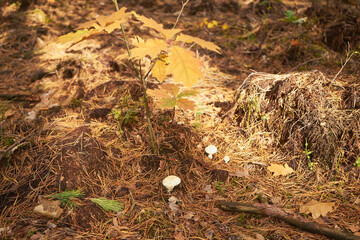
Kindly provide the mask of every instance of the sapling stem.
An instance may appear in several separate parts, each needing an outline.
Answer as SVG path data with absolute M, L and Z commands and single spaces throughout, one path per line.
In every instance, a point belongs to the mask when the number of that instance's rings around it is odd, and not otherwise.
M 131 54 L 129 45 L 125 32 L 123 25 L 124 24 L 121 24 L 121 28 L 122 32 L 125 42 L 130 61 L 135 72 L 138 78 L 142 83 L 143 89 L 143 95 L 145 108 L 147 123 L 149 134 L 149 138 L 151 147 L 153 154 L 157 154 L 157 150 L 155 144 L 155 138 L 151 122 L 150 113 L 150 109 L 148 104 L 147 93 L 147 86 L 146 81 L 147 77 L 151 70 L 147 73 L 145 77 L 143 77 L 136 67 L 134 62 L 131 58 Z
M 119 11 L 119 7 L 117 1 L 118 0 L 112 0 L 115 5 L 117 11 Z

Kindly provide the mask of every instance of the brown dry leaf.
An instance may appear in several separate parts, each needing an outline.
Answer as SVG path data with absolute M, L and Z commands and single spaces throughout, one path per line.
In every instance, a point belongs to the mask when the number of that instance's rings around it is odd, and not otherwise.
M 278 176 L 282 175 L 285 176 L 294 172 L 294 170 L 286 164 L 284 166 L 277 164 L 272 164 L 266 168 L 269 170 L 269 171 L 274 173 L 274 176 Z
M 133 11 L 134 16 L 140 21 L 143 22 L 144 26 L 147 27 L 151 28 L 157 31 L 163 35 L 165 39 L 171 39 L 173 36 L 182 31 L 181 29 L 164 29 L 162 24 L 157 23 L 156 21 L 150 18 L 144 17 L 146 16 L 139 15 L 134 12 Z
M 179 199 L 173 196 L 172 196 L 168 199 L 169 203 L 168 204 L 171 210 L 175 215 L 180 209 L 179 205 L 177 205 L 178 200 Z
M 188 35 L 183 34 L 179 34 L 176 38 L 176 41 L 179 41 L 187 43 L 193 43 L 193 42 L 199 45 L 203 48 L 205 48 L 207 49 L 218 53 L 221 54 L 219 50 L 220 50 L 220 47 L 219 47 L 215 44 L 211 42 L 206 41 L 202 39 Z
M 256 233 L 256 240 L 265 240 L 265 237 L 262 235 L 258 233 Z
M 151 59 L 157 58 L 161 51 L 166 51 L 168 46 L 163 40 L 157 39 L 148 39 L 144 42 L 137 43 L 135 40 L 133 42 L 136 47 L 131 50 L 131 57 L 134 58 L 141 59 L 146 56 L 149 55 Z
M 182 233 L 183 232 L 178 232 L 176 233 L 175 233 L 173 237 L 174 237 L 175 240 L 185 240 L 185 238 Z
M 161 84 L 167 76 L 166 71 L 166 67 L 167 67 L 165 62 L 161 60 L 157 60 L 152 69 L 152 76 L 156 78 Z
M 188 212 L 182 217 L 187 220 L 188 220 L 192 219 L 195 215 L 194 212 Z
M 179 82 L 184 84 L 185 86 L 190 87 L 194 86 L 198 82 L 200 78 L 203 78 L 203 74 L 201 70 L 201 65 L 202 65 L 200 60 L 194 57 L 194 53 L 177 46 L 172 46 L 170 50 L 169 60 L 169 64 L 167 68 L 167 74 L 172 74 L 175 82 Z
M 249 174 L 247 170 L 248 169 L 244 169 L 242 170 L 239 169 L 237 170 L 233 173 L 229 173 L 230 176 L 233 176 L 241 178 L 245 177 L 249 177 Z
M 59 218 L 60 216 L 64 211 L 60 206 L 60 202 L 58 201 L 53 200 L 39 199 L 40 205 L 39 205 L 34 208 L 34 212 L 38 213 L 47 217 L 54 218 Z
M 9 109 L 11 110 L 7 110 L 4 115 L 4 117 L 5 119 L 15 114 L 17 112 L 13 109 Z
M 300 206 L 300 213 L 304 213 L 307 214 L 311 213 L 314 220 L 321 216 L 327 216 L 325 215 L 329 212 L 332 212 L 334 209 L 335 204 L 334 202 L 324 203 L 319 202 L 315 200 L 311 200 L 310 202 L 304 205 Z

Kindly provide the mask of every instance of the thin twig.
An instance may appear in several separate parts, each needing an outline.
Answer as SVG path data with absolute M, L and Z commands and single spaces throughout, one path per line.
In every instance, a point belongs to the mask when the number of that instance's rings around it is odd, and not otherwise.
M 26 136 L 20 139 L 6 149 L 0 157 L 0 161 L 1 160 L 11 151 L 15 151 L 17 148 L 23 144 L 22 142 L 27 139 L 31 137 L 36 131 L 35 129 L 33 132 Z
M 186 2 L 182 4 L 182 7 L 180 11 L 178 16 L 177 17 L 176 22 L 174 24 L 173 28 L 172 28 L 173 30 L 176 26 L 182 14 L 183 10 L 185 6 L 189 1 L 189 0 L 186 1 Z
M 355 51 L 351 53 L 349 57 L 348 53 L 345 61 L 345 62 L 342 66 L 341 68 L 332 80 L 330 84 L 331 85 L 333 84 L 338 76 L 342 71 L 346 65 L 353 55 L 354 55 Z
M 135 205 L 135 201 L 133 197 L 132 193 L 130 190 L 128 191 L 130 196 L 132 205 L 131 205 L 130 209 L 126 215 L 130 216 L 131 213 Z
M 299 67 L 307 64 L 314 61 L 320 60 L 324 57 L 318 57 L 320 58 L 316 58 L 308 60 L 292 68 L 290 71 L 291 72 L 295 70 Z

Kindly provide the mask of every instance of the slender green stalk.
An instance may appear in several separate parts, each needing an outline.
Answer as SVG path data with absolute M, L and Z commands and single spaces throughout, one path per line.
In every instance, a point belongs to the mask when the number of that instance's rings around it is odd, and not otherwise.
M 147 123 L 149 134 L 149 138 L 151 146 L 152 151 L 155 155 L 157 152 L 157 150 L 155 146 L 155 138 L 151 122 L 150 113 L 150 109 L 148 104 L 147 93 L 147 88 L 146 79 L 150 71 L 147 73 L 145 77 L 143 77 L 136 67 L 134 62 L 131 58 L 131 54 L 130 49 L 128 42 L 123 25 L 121 23 L 121 27 L 127 50 L 132 66 L 137 76 L 142 83 L 143 87 L 143 94 L 145 109 L 146 113 Z
M 117 11 L 119 11 L 119 7 L 117 1 L 118 0 L 112 0 L 115 5 Z

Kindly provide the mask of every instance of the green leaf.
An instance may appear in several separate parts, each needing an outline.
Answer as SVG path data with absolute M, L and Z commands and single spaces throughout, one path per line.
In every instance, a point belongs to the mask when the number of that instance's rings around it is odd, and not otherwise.
M 284 14 L 285 14 L 286 18 L 289 20 L 293 18 L 295 13 L 291 10 L 286 10 Z
M 110 212 L 111 211 L 120 212 L 123 208 L 123 204 L 115 200 L 111 200 L 103 198 L 90 198 L 89 200 L 97 204 L 101 207 L 106 211 Z

